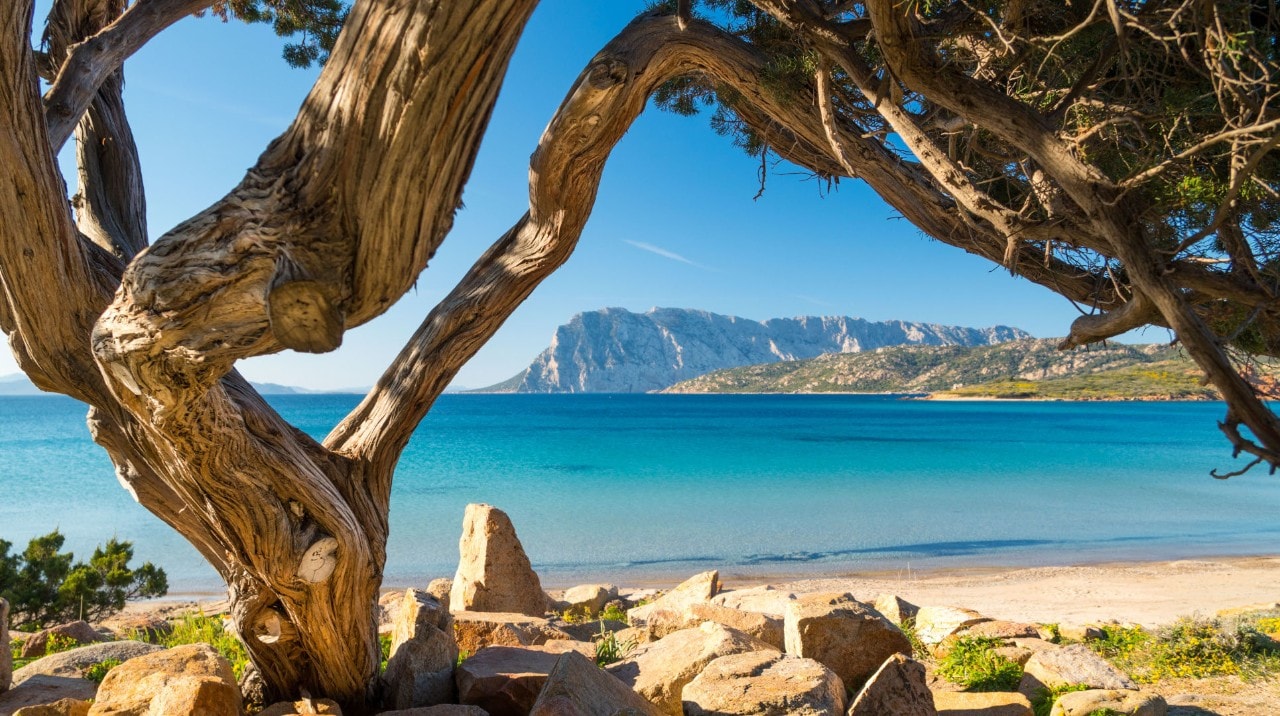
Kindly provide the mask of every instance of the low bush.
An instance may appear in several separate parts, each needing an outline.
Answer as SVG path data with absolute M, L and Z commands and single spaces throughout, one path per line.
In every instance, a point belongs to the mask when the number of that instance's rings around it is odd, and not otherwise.
M 1147 683 L 1173 678 L 1202 678 L 1237 674 L 1243 677 L 1266 676 L 1280 673 L 1280 645 L 1258 627 L 1268 616 L 1245 615 L 1231 620 L 1186 617 L 1152 633 L 1137 627 L 1104 626 L 1105 638 L 1088 643 L 1091 647 L 1137 681 Z
M 247 653 L 239 638 L 225 628 L 220 617 L 207 616 L 201 612 L 185 614 L 174 626 L 173 631 L 161 639 L 160 643 L 167 648 L 189 644 L 204 643 L 212 646 L 231 663 L 236 679 L 240 679 L 249 661 Z
M 101 684 L 110 670 L 121 663 L 118 659 L 108 659 L 91 665 L 84 671 L 84 678 L 97 684 Z
M 1060 685 L 1059 686 L 1039 689 L 1031 700 L 1034 716 L 1050 716 L 1054 704 L 1061 695 L 1071 692 L 1089 690 L 1086 685 Z
M 1000 639 L 986 637 L 960 637 L 952 646 L 949 652 L 938 663 L 938 673 L 952 683 L 962 686 L 967 690 L 980 692 L 1016 690 L 1023 673 L 1022 667 L 995 653 L 993 649 L 1001 645 Z

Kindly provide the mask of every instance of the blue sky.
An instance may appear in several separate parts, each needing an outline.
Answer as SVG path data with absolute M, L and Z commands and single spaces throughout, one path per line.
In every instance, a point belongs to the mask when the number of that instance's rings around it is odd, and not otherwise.
M 655 306 L 688 307 L 757 319 L 804 315 L 845 315 L 979 326 L 1012 324 L 1039 336 L 1063 335 L 1078 311 L 1064 299 L 981 260 L 924 237 L 859 182 L 844 182 L 834 192 L 793 165 L 774 165 L 764 195 L 756 201 L 758 160 L 743 154 L 709 129 L 706 117 L 682 118 L 650 108 L 641 116 L 610 158 L 595 210 L 575 254 L 561 270 L 547 280 L 459 375 L 456 383 L 474 388 L 511 377 L 546 347 L 556 327 L 576 313 L 615 305 L 641 312 Z M 157 38 L 126 64 L 126 97 L 145 172 L 151 232 L 155 237 L 221 197 L 290 121 L 318 71 L 289 69 L 280 58 L 281 41 L 265 27 L 190 17 Z M 342 349 L 322 357 L 287 353 L 244 361 L 239 367 L 251 379 L 320 388 L 370 386 L 426 314 L 489 244 L 498 238 L 526 210 L 528 157 L 562 97 L 591 57 L 646 4 L 627 0 L 542 0 L 514 57 L 453 231 L 412 292 L 380 319 L 347 333 Z M 18 370 L 7 350 L 0 350 L 0 375 Z M 1140 340 L 1167 341 L 1166 331 L 1150 329 Z M 41 0 L 37 8 L 38 27 L 49 4 Z

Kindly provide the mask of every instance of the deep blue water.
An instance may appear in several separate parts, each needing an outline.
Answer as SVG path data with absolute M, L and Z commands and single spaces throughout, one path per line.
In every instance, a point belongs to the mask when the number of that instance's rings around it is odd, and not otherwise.
M 445 395 L 419 428 L 400 463 L 394 488 L 387 584 L 417 584 L 454 572 L 462 511 L 468 502 L 487 502 L 507 510 L 545 583 L 564 584 L 588 577 L 625 581 L 682 575 L 714 566 L 729 574 L 827 572 L 975 565 L 1018 565 L 1280 553 L 1280 481 L 1263 470 L 1224 482 L 1210 478 L 1209 469 L 1237 467 L 1215 425 L 1224 408 L 1213 403 L 1021 403 L 916 401 L 877 396 Z M 117 483 L 104 452 L 89 440 L 82 405 L 61 397 L 0 397 L 0 537 L 23 547 L 29 538 L 58 526 L 79 555 L 112 535 L 135 542 L 139 556 L 166 568 L 175 591 L 218 587 L 215 575 L 178 536 L 135 503 Z M 271 401 L 285 417 L 320 438 L 358 401 L 356 396 L 275 396 Z

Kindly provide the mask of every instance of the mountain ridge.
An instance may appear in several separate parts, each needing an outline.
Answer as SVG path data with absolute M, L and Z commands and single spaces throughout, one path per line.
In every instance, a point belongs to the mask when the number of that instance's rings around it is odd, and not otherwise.
M 903 321 L 873 321 L 847 316 L 776 318 L 760 321 L 695 309 L 655 308 L 640 314 L 619 307 L 579 313 L 557 329 L 549 345 L 524 371 L 498 384 L 474 392 L 545 393 L 610 392 L 629 393 L 658 391 L 683 380 L 716 370 L 752 364 L 803 359 L 830 353 L 853 353 L 889 345 L 912 344 L 943 345 L 982 345 L 1030 337 L 1026 332 L 1006 326 L 975 328 Z
M 671 386 L 664 393 L 932 393 L 938 397 L 971 398 L 1117 399 L 1218 399 L 1214 390 L 1201 384 L 1199 368 L 1178 348 L 1162 344 L 1130 345 L 1112 344 L 1059 352 L 1057 339 L 1026 339 L 989 346 L 967 347 L 897 346 L 857 354 L 829 355 L 808 360 L 741 367 L 714 372 Z

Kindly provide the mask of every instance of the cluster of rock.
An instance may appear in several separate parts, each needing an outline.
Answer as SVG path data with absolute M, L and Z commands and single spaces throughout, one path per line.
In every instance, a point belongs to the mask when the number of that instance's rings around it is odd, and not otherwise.
M 1038 689 L 1072 683 L 1090 688 L 1061 696 L 1052 713 L 1074 716 L 1111 708 L 1109 713 L 1160 716 L 1166 712 L 1160 697 L 1141 693 L 1129 679 L 1084 646 L 1061 646 L 1045 641 L 1037 626 L 998 621 L 958 607 L 917 607 L 888 594 L 866 603 L 847 593 L 796 594 L 767 587 L 723 592 L 715 570 L 696 575 L 665 594 L 620 591 L 611 585 L 583 585 L 553 599 L 543 590 L 506 514 L 487 505 L 470 505 L 465 515 L 459 568 L 454 578 L 382 597 L 380 630 L 391 637 L 391 651 L 383 678 L 384 714 L 399 716 L 654 716 L 664 715 L 865 716 L 1031 716 L 1030 696 Z M 35 661 L 12 675 L 18 688 L 0 696 L 0 712 L 26 716 L 239 715 L 245 706 L 228 662 L 205 644 L 165 649 L 139 642 L 109 641 L 87 625 L 68 625 L 81 643 L 100 642 Z M 963 634 L 1001 639 L 1001 653 L 1025 667 L 1018 693 L 969 694 L 943 688 L 912 655 L 913 644 L 899 626 L 911 619 L 920 642 L 942 654 Z M 263 716 L 342 713 L 332 701 L 306 699 L 267 706 Z M 626 609 L 626 622 L 571 623 L 557 615 L 606 611 L 617 614 Z M 108 659 L 120 661 L 97 689 L 81 675 L 87 666 Z M 0 650 L 0 688 L 9 686 L 8 650 Z M 25 642 L 34 650 L 45 635 L 33 635 Z M 0 617 L 0 639 L 7 640 Z

